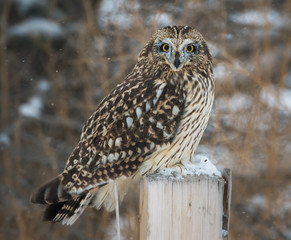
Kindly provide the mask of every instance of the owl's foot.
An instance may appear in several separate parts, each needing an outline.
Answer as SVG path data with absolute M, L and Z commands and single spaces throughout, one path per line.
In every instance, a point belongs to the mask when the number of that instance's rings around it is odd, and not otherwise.
M 195 163 L 184 163 L 184 164 L 180 162 L 173 165 L 163 169 L 159 170 L 159 174 L 160 173 L 166 176 L 178 177 L 182 177 L 197 175 L 207 175 L 211 176 L 215 175 L 221 177 L 221 173 L 217 169 L 211 162 L 207 157 L 197 155 Z
M 181 163 L 177 163 L 170 167 L 174 173 L 175 172 L 176 172 L 183 175 L 186 174 L 187 170 L 186 166 L 182 163 L 180 162 Z
M 188 168 L 182 163 L 180 162 L 173 165 L 169 166 L 167 166 L 167 167 L 160 170 L 159 171 L 159 172 L 164 174 L 167 175 L 180 176 L 184 176 L 189 174 L 188 172 Z

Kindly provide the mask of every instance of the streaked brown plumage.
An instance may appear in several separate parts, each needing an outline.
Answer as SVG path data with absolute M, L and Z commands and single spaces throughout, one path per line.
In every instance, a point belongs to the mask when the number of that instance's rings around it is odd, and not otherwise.
M 103 205 L 109 210 L 114 210 L 113 179 L 118 184 L 120 196 L 127 192 L 123 188 L 131 181 L 138 179 L 141 175 L 167 167 L 173 167 L 184 164 L 191 159 L 205 129 L 208 121 L 214 97 L 214 83 L 212 69 L 212 59 L 206 43 L 201 34 L 191 27 L 179 26 L 168 26 L 155 33 L 143 49 L 133 70 L 127 77 L 125 81 L 116 87 L 100 104 L 84 126 L 80 141 L 73 151 L 66 164 L 65 169 L 60 175 L 35 191 L 31 198 L 32 202 L 48 205 L 43 219 L 70 225 L 77 219 L 87 206 L 93 206 L 99 209 Z

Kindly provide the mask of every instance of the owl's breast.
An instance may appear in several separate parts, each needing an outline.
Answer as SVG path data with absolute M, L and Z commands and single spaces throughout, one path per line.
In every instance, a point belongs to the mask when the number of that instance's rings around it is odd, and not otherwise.
M 213 87 L 210 86 L 205 88 L 201 82 L 197 82 L 195 87 L 190 89 L 186 95 L 185 106 L 181 120 L 175 136 L 172 141 L 159 147 L 155 152 L 148 156 L 142 167 L 142 172 L 153 172 L 159 169 L 172 166 L 179 162 L 184 164 L 190 161 L 194 157 L 194 153 L 200 141 L 208 122 L 213 103 L 214 97 Z M 189 90 L 189 86 L 187 86 Z

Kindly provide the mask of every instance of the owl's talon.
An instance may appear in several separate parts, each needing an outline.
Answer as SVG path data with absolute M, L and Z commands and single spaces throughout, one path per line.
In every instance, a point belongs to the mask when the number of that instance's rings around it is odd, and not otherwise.
M 172 170 L 178 172 L 183 175 L 187 172 L 187 170 L 186 166 L 182 163 L 177 163 L 175 164 L 170 168 L 174 169 Z

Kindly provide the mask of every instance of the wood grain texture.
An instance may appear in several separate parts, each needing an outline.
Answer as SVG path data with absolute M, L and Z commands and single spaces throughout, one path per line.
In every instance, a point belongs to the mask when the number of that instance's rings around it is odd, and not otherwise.
M 223 213 L 223 203 L 224 187 L 225 183 L 224 179 L 217 176 L 210 177 L 205 175 L 199 176 L 188 176 L 182 179 L 171 176 L 166 176 L 159 174 L 153 174 L 145 177 L 141 183 L 140 200 L 140 240 L 155 240 L 159 239 L 176 240 L 187 240 L 191 239 L 196 240 L 222 240 Z

